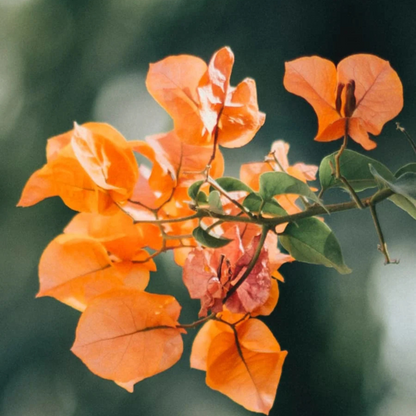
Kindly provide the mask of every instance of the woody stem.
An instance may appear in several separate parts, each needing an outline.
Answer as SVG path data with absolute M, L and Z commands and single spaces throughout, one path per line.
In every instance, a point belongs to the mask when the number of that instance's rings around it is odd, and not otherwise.
M 344 138 L 343 143 L 341 147 L 335 157 L 335 169 L 336 179 L 340 179 L 341 178 L 340 165 L 340 158 L 345 149 L 346 149 L 348 140 L 349 124 L 349 119 L 347 116 L 345 123 Z
M 387 249 L 387 245 L 385 241 L 384 236 L 382 232 L 381 227 L 376 211 L 375 205 L 371 204 L 370 205 L 370 210 L 374 223 L 377 233 L 379 238 L 380 244 L 378 247 L 379 249 L 383 254 L 385 258 L 385 264 L 392 264 L 390 263 L 396 264 L 399 262 L 395 260 L 391 260 Z
M 151 220 L 135 221 L 136 224 L 141 223 L 162 224 L 183 222 L 194 219 L 209 218 L 215 218 L 223 221 L 237 223 L 248 223 L 264 225 L 272 228 L 280 224 L 291 222 L 295 222 L 301 219 L 308 218 L 320 215 L 325 215 L 333 213 L 355 209 L 357 208 L 357 203 L 354 201 L 334 204 L 329 204 L 324 206 L 318 205 L 313 205 L 304 211 L 294 214 L 271 218 L 258 217 L 250 218 L 251 217 L 222 214 L 205 209 L 199 209 L 197 213 L 189 216 L 177 218 L 168 218 L 156 220 Z M 389 189 L 384 189 L 377 192 L 372 196 L 360 200 L 361 205 L 366 209 L 372 204 L 376 204 L 390 197 L 394 193 Z
M 219 111 L 217 118 L 217 122 L 215 127 L 213 145 L 213 151 L 209 160 L 207 164 L 207 176 L 209 175 L 210 167 L 211 169 L 211 164 L 215 158 L 218 142 L 219 130 L 218 125 L 224 108 L 224 104 Z
M 222 195 L 227 198 L 230 202 L 237 206 L 242 212 L 243 213 L 247 214 L 249 217 L 253 217 L 253 214 L 241 204 L 226 192 L 215 180 L 208 176 L 206 182 L 215 189 Z
M 342 146 L 338 152 L 335 157 L 335 172 L 336 178 L 342 182 L 349 192 L 352 198 L 360 209 L 363 209 L 364 207 L 359 197 L 356 193 L 353 188 L 349 183 L 347 179 L 341 174 L 340 162 L 340 158 L 347 146 L 349 129 L 349 117 L 347 117 L 345 123 L 344 138 Z
M 185 329 L 190 329 L 194 328 L 199 325 L 211 319 L 215 318 L 216 314 L 217 313 L 213 313 L 209 315 L 196 321 L 189 324 L 180 324 L 175 327 Z

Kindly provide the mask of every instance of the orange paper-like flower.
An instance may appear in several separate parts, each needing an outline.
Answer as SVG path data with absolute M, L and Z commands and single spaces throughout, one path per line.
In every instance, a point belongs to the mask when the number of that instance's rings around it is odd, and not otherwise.
M 195 145 L 212 145 L 216 136 L 216 142 L 222 146 L 232 148 L 244 146 L 252 139 L 265 120 L 265 114 L 259 111 L 257 103 L 257 92 L 254 80 L 246 78 L 235 87 L 231 87 L 229 82 L 234 61 L 234 56 L 230 48 L 224 47 L 215 53 L 208 65 L 199 58 L 187 55 L 171 56 L 151 65 L 146 80 L 146 85 L 149 92 L 155 99 L 169 114 L 173 119 L 175 132 L 184 143 Z
M 370 150 L 376 147 L 376 143 L 369 138 L 368 133 L 379 135 L 384 124 L 396 116 L 401 110 L 403 106 L 403 88 L 397 73 L 393 70 L 388 62 L 372 55 L 366 54 L 358 54 L 346 58 L 339 63 L 337 67 L 331 62 L 316 56 L 300 58 L 286 63 L 285 68 L 284 85 L 287 90 L 306 99 L 313 107 L 317 114 L 318 120 L 318 132 L 314 140 L 324 142 L 336 140 L 345 135 L 345 129 L 353 140 L 362 145 L 364 149 Z

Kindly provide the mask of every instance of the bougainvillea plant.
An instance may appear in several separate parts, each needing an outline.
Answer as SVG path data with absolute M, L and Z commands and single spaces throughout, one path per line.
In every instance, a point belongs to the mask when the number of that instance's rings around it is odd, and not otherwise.
M 251 411 L 268 414 L 273 405 L 286 354 L 261 318 L 272 313 L 278 301 L 279 285 L 285 281 L 279 272 L 280 265 L 294 260 L 332 267 L 342 274 L 351 272 L 344 262 L 339 243 L 324 219 L 328 213 L 368 208 L 374 221 L 386 263 L 391 263 L 375 207 L 387 198 L 416 219 L 416 163 L 410 163 L 393 173 L 380 162 L 346 148 L 349 137 L 368 151 L 377 145 L 368 135 L 379 135 L 384 124 L 399 113 L 403 105 L 401 81 L 389 63 L 375 56 L 363 54 L 351 56 L 336 65 L 320 57 L 305 57 L 287 63 L 284 84 L 287 90 L 306 99 L 318 114 L 318 131 L 315 140 L 324 142 L 344 138 L 340 151 L 325 157 L 319 167 L 300 163 L 290 165 L 288 158 L 289 145 L 281 140 L 272 143 L 270 152 L 263 161 L 241 165 L 240 178 L 223 177 L 224 160 L 219 147 L 238 148 L 251 141 L 265 121 L 265 115 L 258 109 L 255 80 L 245 79 L 235 87 L 229 85 L 234 56 L 227 46 L 215 53 L 208 65 L 197 57 L 185 55 L 169 57 L 150 66 L 146 82 L 148 91 L 173 119 L 174 130 L 147 137 L 142 141 L 128 141 L 111 125 L 94 122 L 74 126 L 72 130 L 48 140 L 46 152 L 47 163 L 31 176 L 17 205 L 27 207 L 51 196 L 59 196 L 68 207 L 78 212 L 62 233 L 46 247 L 39 264 L 40 289 L 37 296 L 50 296 L 82 312 L 72 350 L 92 372 L 130 391 L 137 382 L 170 368 L 180 359 L 183 351 L 182 339 L 190 328 L 199 328 L 193 344 L 190 362 L 192 367 L 206 372 L 206 383 Z M 195 322 L 185 324 L 180 321 L 181 306 L 172 295 L 146 292 L 150 274 L 156 270 L 155 258 L 167 251 L 173 251 L 175 263 L 183 267 L 183 281 L 191 298 L 200 300 L 200 310 Z M 322 200 L 326 190 L 338 187 L 348 191 L 344 201 L 328 205 Z M 308 186 L 319 171 L 320 190 Z M 372 196 L 360 197 L 360 191 L 373 189 Z

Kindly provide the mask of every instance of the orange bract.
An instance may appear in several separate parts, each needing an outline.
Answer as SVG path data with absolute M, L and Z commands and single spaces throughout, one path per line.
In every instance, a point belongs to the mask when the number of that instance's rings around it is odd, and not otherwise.
M 88 303 L 95 297 L 112 289 L 128 285 L 144 291 L 149 281 L 149 270 L 155 270 L 153 262 L 146 263 L 118 262 L 112 261 L 105 248 L 100 242 L 88 236 L 76 234 L 65 234 L 57 237 L 49 244 L 42 255 L 39 266 L 40 291 L 36 296 L 51 296 L 72 307 L 79 310 L 84 310 Z
M 180 306 L 172 296 L 151 294 L 133 289 L 121 289 L 108 292 L 94 299 L 82 315 L 77 328 L 75 341 L 72 350 L 88 367 L 92 372 L 104 378 L 112 380 L 132 393 L 134 384 L 146 378 L 150 377 L 167 369 L 176 363 L 182 355 L 183 345 L 181 334 L 182 330 L 176 328 L 180 312 Z
M 288 91 L 305 98 L 313 107 L 318 117 L 318 131 L 315 141 L 332 141 L 344 136 L 346 125 L 346 120 L 349 119 L 347 130 L 350 137 L 367 150 L 375 148 L 377 144 L 369 138 L 368 132 L 374 135 L 379 135 L 384 124 L 396 116 L 401 110 L 403 106 L 403 91 L 401 82 L 397 74 L 391 67 L 389 63 L 375 56 L 366 54 L 361 54 L 348 57 L 341 61 L 336 68 L 332 62 L 316 56 L 300 58 L 286 63 L 286 70 L 284 80 L 284 85 Z
M 98 187 L 107 191 L 112 199 L 117 202 L 122 202 L 127 200 L 131 195 L 139 174 L 137 164 L 133 153 L 124 137 L 113 128 L 101 129 L 91 129 L 75 124 L 74 132 L 70 141 L 76 157 L 84 169 Z
M 223 310 L 223 302 L 229 290 L 238 282 L 245 271 L 259 243 L 259 236 L 254 236 L 247 248 L 243 247 L 238 227 L 232 227 L 224 234 L 225 238 L 234 240 L 224 247 L 215 249 L 207 249 L 197 248 L 191 251 L 184 265 L 183 280 L 192 298 L 201 300 L 201 309 L 198 316 L 206 316 L 208 311 L 219 312 Z M 266 303 L 270 295 L 271 283 L 268 252 L 266 248 L 263 248 L 257 262 L 247 277 L 237 290 L 229 297 L 225 303 L 226 308 L 234 313 L 250 313 Z
M 74 217 L 64 230 L 65 234 L 83 234 L 94 238 L 102 243 L 107 250 L 122 260 L 131 260 L 142 248 L 147 247 L 154 249 L 158 249 L 162 243 L 162 239 L 159 228 L 153 224 L 134 224 L 130 217 L 119 210 L 112 216 L 88 213 L 79 213 Z
M 264 123 L 265 115 L 258 110 L 255 82 L 251 79 L 245 79 L 235 88 L 230 86 L 229 82 L 234 61 L 234 56 L 230 48 L 224 47 L 215 53 L 208 66 L 200 59 L 189 55 L 171 56 L 150 66 L 146 84 L 149 92 L 169 114 L 173 119 L 175 132 L 184 143 L 196 145 L 213 145 L 215 135 L 218 143 L 226 147 L 240 147 L 248 143 Z
M 234 327 L 221 322 L 208 322 L 200 331 L 195 339 L 191 357 L 191 367 L 206 371 L 206 381 L 208 386 L 226 395 L 249 410 L 268 414 L 273 404 L 283 365 L 287 352 L 281 350 L 279 344 L 265 324 L 256 319 L 251 319 L 241 322 Z
M 82 126 L 75 125 L 74 130 L 50 139 L 47 148 L 47 164 L 31 176 L 24 189 L 18 206 L 29 206 L 37 203 L 46 198 L 53 196 L 60 196 L 67 206 L 77 211 L 86 212 L 97 212 L 105 214 L 112 214 L 118 210 L 114 202 L 122 203 L 130 197 L 139 174 L 135 158 L 124 137 L 112 127 L 103 123 L 88 123 Z

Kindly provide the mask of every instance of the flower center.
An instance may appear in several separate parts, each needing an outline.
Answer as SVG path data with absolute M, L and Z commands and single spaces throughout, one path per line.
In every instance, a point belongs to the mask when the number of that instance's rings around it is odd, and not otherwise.
M 336 101 L 335 102 L 337 112 L 341 115 L 341 111 L 343 102 L 344 102 L 343 112 L 345 117 L 351 117 L 356 108 L 355 87 L 355 80 L 349 80 L 346 85 L 343 83 L 339 83 L 337 87 Z M 343 94 L 344 89 L 345 87 L 345 93 Z

